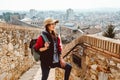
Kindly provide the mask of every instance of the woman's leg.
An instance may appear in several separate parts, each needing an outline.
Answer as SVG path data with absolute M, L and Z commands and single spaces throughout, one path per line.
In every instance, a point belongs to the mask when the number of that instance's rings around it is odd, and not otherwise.
M 58 64 L 54 64 L 54 67 L 58 67 L 64 69 L 65 71 L 65 75 L 64 80 L 69 80 L 70 73 L 72 68 L 71 64 L 67 63 L 66 64 L 64 68 L 61 67 L 60 63 L 56 63 Z
M 42 75 L 42 79 L 40 80 L 47 80 L 49 73 L 50 69 L 49 66 L 47 66 L 43 64 L 41 64 Z
M 65 69 L 65 75 L 64 80 L 69 80 L 69 78 L 72 67 L 69 63 L 66 63 L 66 65 L 64 69 Z

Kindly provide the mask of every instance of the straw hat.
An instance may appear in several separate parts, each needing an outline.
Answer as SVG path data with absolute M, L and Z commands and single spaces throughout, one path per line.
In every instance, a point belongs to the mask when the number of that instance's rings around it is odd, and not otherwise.
M 50 18 L 46 18 L 44 21 L 44 26 L 49 25 L 47 24 L 59 23 L 59 20 L 57 20 Z

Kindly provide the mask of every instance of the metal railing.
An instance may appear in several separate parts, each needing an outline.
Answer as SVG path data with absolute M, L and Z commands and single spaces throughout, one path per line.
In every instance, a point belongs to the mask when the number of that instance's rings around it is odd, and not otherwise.
M 79 44 L 77 44 L 71 49 L 66 53 L 67 54 L 63 56 L 63 58 L 67 57 L 70 53 L 72 51 L 78 46 L 82 44 L 77 43 Z

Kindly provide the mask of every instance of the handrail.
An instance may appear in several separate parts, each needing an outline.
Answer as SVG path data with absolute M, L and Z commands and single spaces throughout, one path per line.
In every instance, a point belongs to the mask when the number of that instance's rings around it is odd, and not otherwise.
M 66 53 L 67 54 L 63 56 L 63 58 L 67 57 L 70 53 L 70 52 L 76 48 L 78 46 L 82 44 L 79 43 L 77 44 L 71 49 Z

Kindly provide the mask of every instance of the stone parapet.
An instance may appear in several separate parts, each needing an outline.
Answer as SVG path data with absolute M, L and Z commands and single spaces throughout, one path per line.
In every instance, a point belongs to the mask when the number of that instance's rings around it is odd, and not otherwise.
M 40 34 L 40 29 L 36 28 L 28 27 L 18 26 L 4 23 L 0 23 L 0 80 L 16 80 L 20 77 L 22 73 L 29 69 L 34 63 L 33 56 L 32 58 L 31 52 L 29 48 L 29 44 L 31 39 L 33 38 L 37 38 Z
M 67 57 L 65 57 L 65 60 L 70 63 L 71 63 L 73 67 L 72 70 L 70 78 L 70 80 L 119 80 L 120 78 L 120 41 L 118 40 L 108 38 L 100 36 L 90 35 L 84 35 L 74 40 L 71 43 L 67 44 L 63 50 L 63 55 L 65 55 L 72 49 L 73 49 Z M 63 74 L 64 72 L 60 69 L 56 69 L 56 80 L 62 80 L 64 76 Z M 77 57 L 73 56 L 74 53 Z M 77 44 L 81 44 L 77 46 L 76 46 Z M 75 47 L 74 49 L 72 48 Z M 80 65 L 82 66 L 77 66 Z
M 84 36 L 83 39 L 84 40 L 83 43 L 87 43 L 88 45 L 96 47 L 102 49 L 102 50 L 107 51 L 112 53 L 119 54 L 120 52 L 120 41 L 118 40 L 113 39 L 104 37 L 101 37 L 93 35 L 86 35 L 88 36 Z

